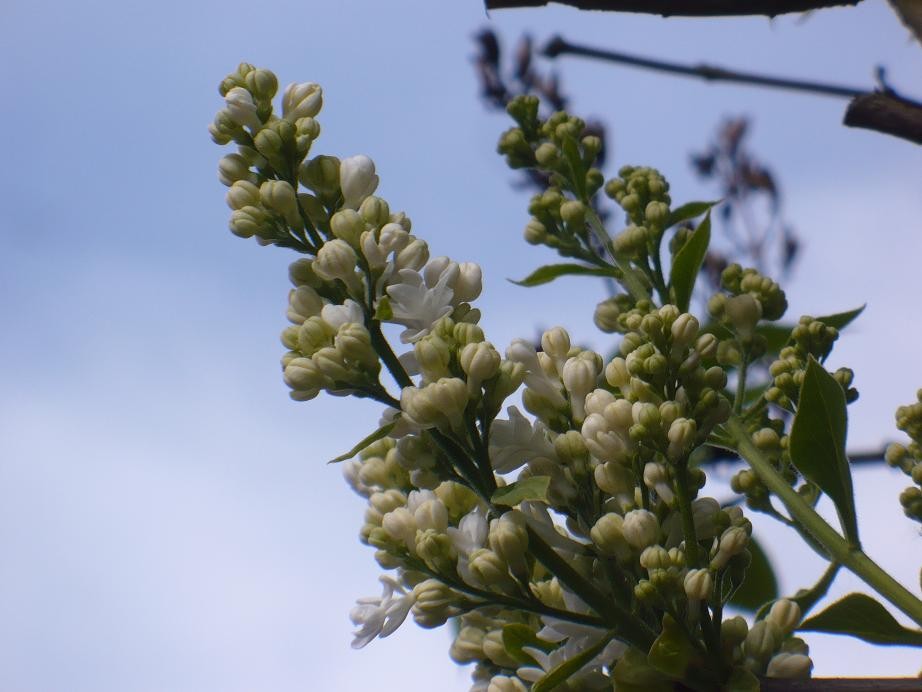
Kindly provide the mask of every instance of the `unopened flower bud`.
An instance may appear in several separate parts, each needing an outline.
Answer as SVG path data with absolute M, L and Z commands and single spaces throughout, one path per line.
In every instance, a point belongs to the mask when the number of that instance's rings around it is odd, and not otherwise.
M 727 299 L 725 306 L 725 313 L 730 322 L 739 333 L 745 335 L 751 334 L 762 315 L 762 306 L 751 294 L 745 293 Z
M 340 161 L 336 157 L 321 155 L 304 161 L 299 170 L 299 179 L 302 184 L 322 197 L 331 197 L 339 191 Z
M 289 225 L 300 227 L 301 223 L 299 215 L 298 204 L 294 189 L 287 181 L 271 180 L 263 183 L 259 189 L 260 199 L 263 205 L 283 216 Z
M 678 418 L 671 423 L 667 436 L 669 441 L 668 452 L 669 458 L 674 461 L 683 457 L 690 449 L 694 443 L 697 432 L 697 427 L 693 419 L 682 418 Z
M 585 222 L 585 218 L 587 210 L 585 206 L 582 202 L 575 200 L 570 200 L 563 203 L 560 208 L 560 214 L 563 221 L 569 225 L 575 227 L 582 227 Z
M 461 367 L 468 376 L 469 381 L 476 383 L 477 388 L 483 382 L 493 377 L 498 373 L 501 361 L 501 356 L 493 346 L 487 342 L 469 343 L 463 347 L 459 355 L 459 360 Z
M 364 199 L 375 192 L 379 179 L 375 172 L 374 162 L 368 157 L 364 155 L 357 155 L 342 160 L 340 167 L 340 183 L 345 207 L 357 209 Z
M 457 594 L 437 579 L 426 579 L 415 586 L 413 590 L 414 599 L 413 612 L 414 621 L 423 628 L 434 628 L 442 625 L 450 618 L 456 615 L 458 611 L 454 604 L 458 599 Z
M 774 623 L 784 635 L 791 634 L 800 622 L 802 615 L 799 605 L 795 602 L 788 599 L 778 599 L 772 606 L 767 617 L 767 619 Z
M 237 210 L 247 206 L 256 206 L 260 204 L 260 190 L 255 184 L 243 179 L 239 179 L 231 184 L 226 196 L 226 200 L 229 207 L 234 210 Z M 249 173 L 247 168 L 247 175 Z
M 232 118 L 241 126 L 248 127 L 253 131 L 259 130 L 263 124 L 257 114 L 257 106 L 253 99 L 251 93 L 244 88 L 239 86 L 231 89 L 226 93 L 225 98 L 226 107 Z
M 598 487 L 604 492 L 614 496 L 632 492 L 634 487 L 634 481 L 633 476 L 630 470 L 621 464 L 613 461 L 597 465 L 594 471 L 594 478 Z
M 364 199 L 359 208 L 359 213 L 364 221 L 370 225 L 376 227 L 380 227 L 385 225 L 389 222 L 390 214 L 390 209 L 388 203 L 382 198 L 373 196 L 369 196 Z
M 513 510 L 506 513 L 499 518 L 491 521 L 489 529 L 489 546 L 509 567 L 513 574 L 522 579 L 526 579 L 528 575 L 526 552 L 528 544 L 528 536 L 526 528 L 524 515 L 518 510 Z
M 478 661 L 483 658 L 483 643 L 486 633 L 482 629 L 474 627 L 462 627 L 455 638 L 450 648 L 449 655 L 455 662 L 461 665 Z
M 766 671 L 766 676 L 770 678 L 795 679 L 809 679 L 813 665 L 812 661 L 807 655 L 792 653 L 780 653 L 772 657 L 768 664 Z
M 342 209 L 334 214 L 330 220 L 330 226 L 334 236 L 344 241 L 354 248 L 359 247 L 360 238 L 362 234 L 366 229 L 365 223 L 359 213 L 352 209 Z
M 706 569 L 693 569 L 688 572 L 685 577 L 683 582 L 686 595 L 689 600 L 705 600 L 709 599 L 713 590 L 713 578 L 711 572 Z
M 744 652 L 747 656 L 759 662 L 766 662 L 776 650 L 781 638 L 780 632 L 774 624 L 766 620 L 762 620 L 755 623 L 749 631 L 743 644 Z
M 616 558 L 620 561 L 624 562 L 630 559 L 631 553 L 630 548 L 623 534 L 624 518 L 613 512 L 603 514 L 590 531 L 590 537 L 601 554 Z
M 265 237 L 271 232 L 272 225 L 265 212 L 261 207 L 249 206 L 233 211 L 229 223 L 229 227 L 232 233 L 242 238 L 249 238 L 254 236 Z
M 341 239 L 335 239 L 325 243 L 318 252 L 313 268 L 317 275 L 327 280 L 340 279 L 344 281 L 350 281 L 354 279 L 357 259 L 356 253 L 348 243 Z
M 253 176 L 250 168 L 250 164 L 239 154 L 234 153 L 225 156 L 220 159 L 218 166 L 218 175 L 220 182 L 226 186 L 230 187 L 238 181 L 249 181 Z
M 415 238 L 398 252 L 395 258 L 395 268 L 399 270 L 402 269 L 412 269 L 417 271 L 423 267 L 427 262 L 429 258 L 429 251 L 428 246 L 425 241 Z
M 314 83 L 292 83 L 285 88 L 282 101 L 283 118 L 293 123 L 302 118 L 313 118 L 320 112 L 322 105 L 322 90 L 320 86 Z
M 660 532 L 659 522 L 654 514 L 647 510 L 638 509 L 628 512 L 624 518 L 623 529 L 624 537 L 631 546 L 638 550 L 642 549 L 659 542 Z
M 683 313 L 676 318 L 670 329 L 674 348 L 683 349 L 692 344 L 698 334 L 699 324 L 697 319 L 692 315 L 687 313 Z
M 504 675 L 496 675 L 491 678 L 488 686 L 486 692 L 527 692 L 527 688 L 523 682 L 518 678 Z M 513 665 L 509 667 L 515 667 L 518 663 L 513 660 Z

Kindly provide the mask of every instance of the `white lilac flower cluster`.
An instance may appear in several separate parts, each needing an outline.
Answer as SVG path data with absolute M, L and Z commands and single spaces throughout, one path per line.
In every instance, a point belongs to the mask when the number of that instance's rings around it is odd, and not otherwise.
M 812 666 L 805 643 L 794 634 L 803 616 L 798 600 L 776 599 L 751 627 L 742 617 L 723 616 L 749 568 L 752 527 L 740 508 L 698 494 L 707 481 L 700 462 L 733 413 L 742 411 L 746 368 L 766 351 L 755 324 L 780 317 L 787 302 L 777 285 L 753 271 L 730 267 L 723 294 L 711 300 L 709 326 L 692 316 L 679 273 L 665 281 L 658 253 L 665 230 L 676 223 L 665 180 L 651 169 L 627 168 L 607 184 L 591 164 L 595 142 L 581 136 L 582 122 L 563 113 L 540 122 L 534 103 L 521 99 L 509 107 L 520 126 L 505 134 L 499 147 L 513 165 L 541 166 L 551 186 L 532 201 L 527 239 L 547 244 L 622 283 L 628 292 L 602 302 L 595 312 L 600 328 L 623 335 L 613 357 L 576 346 L 562 327 L 546 330 L 537 344 L 518 338 L 502 352 L 487 340 L 472 303 L 482 291 L 480 267 L 430 255 L 426 242 L 412 234 L 410 219 L 375 194 L 379 181 L 371 158 L 309 155 L 320 131 L 321 87 L 294 83 L 284 90 L 280 117 L 272 108 L 278 81 L 272 73 L 244 63 L 220 85 L 225 104 L 210 129 L 216 143 L 238 145 L 219 165 L 235 234 L 303 253 L 291 266 L 283 377 L 295 400 L 310 400 L 322 392 L 371 398 L 385 406 L 380 426 L 343 465 L 347 481 L 368 503 L 360 535 L 385 571 L 381 597 L 361 598 L 352 613 L 357 648 L 393 633 L 409 615 L 424 628 L 458 622 L 450 656 L 460 664 L 475 664 L 472 690 L 488 692 L 527 690 L 552 676 L 570 690 L 660 689 L 679 681 L 694 689 L 716 689 L 731 679 L 743 689 L 760 676 L 809 677 Z M 764 398 L 745 415 L 753 443 L 789 469 L 778 420 L 769 419 Z M 629 226 L 614 236 L 603 229 L 593 207 L 593 194 L 602 188 L 625 209 Z M 681 268 L 698 239 L 685 228 L 670 245 L 672 264 Z M 382 322 L 402 326 L 400 355 L 382 334 Z M 767 511 L 763 497 L 750 488 L 750 504 Z M 790 399 L 779 368 L 772 386 Z M 732 372 L 738 392 L 734 401 L 727 372 Z M 521 390 L 521 405 L 507 401 Z

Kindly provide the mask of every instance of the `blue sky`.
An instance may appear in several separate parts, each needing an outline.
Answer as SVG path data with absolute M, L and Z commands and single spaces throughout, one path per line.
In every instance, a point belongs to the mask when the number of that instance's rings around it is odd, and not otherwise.
M 485 13 L 477 0 L 361 2 L 8 2 L 0 10 L 0 56 L 6 66 L 0 121 L 6 134 L 0 181 L 6 202 L 0 224 L 2 337 L 0 345 L 0 689 L 22 691 L 202 692 L 466 688 L 467 675 L 448 662 L 448 632 L 423 632 L 410 623 L 391 638 L 352 652 L 347 614 L 356 597 L 377 593 L 377 567 L 356 538 L 363 506 L 325 460 L 352 446 L 377 420 L 377 409 L 332 397 L 304 405 L 289 401 L 278 368 L 290 255 L 233 238 L 215 169 L 220 153 L 205 130 L 220 102 L 215 86 L 241 59 L 274 69 L 283 81 L 319 81 L 326 95 L 319 152 L 374 157 L 390 206 L 406 210 L 435 253 L 482 263 L 485 273 L 484 328 L 498 346 L 534 333 L 535 325 L 565 324 L 580 340 L 604 347 L 590 320 L 600 286 L 573 280 L 529 291 L 507 284 L 552 257 L 520 240 L 527 202 L 493 148 L 506 119 L 481 107 L 471 66 L 473 32 L 488 22 L 509 40 L 523 30 L 641 53 L 867 85 L 880 62 L 896 86 L 917 84 L 922 56 L 881 0 L 801 19 L 704 21 L 587 14 L 561 8 Z M 862 398 L 851 411 L 854 446 L 874 446 L 894 436 L 892 412 L 922 385 L 917 277 L 920 250 L 919 147 L 880 135 L 842 128 L 841 101 L 686 81 L 570 59 L 558 63 L 575 111 L 604 118 L 614 139 L 610 171 L 625 163 L 655 164 L 671 179 L 676 201 L 715 195 L 691 176 L 687 154 L 707 140 L 722 115 L 747 114 L 755 118 L 752 146 L 781 177 L 789 216 L 807 243 L 790 291 L 792 313 L 829 313 L 869 302 L 865 316 L 842 342 L 833 363 L 853 366 Z M 881 564 L 916 585 L 921 538 L 897 508 L 901 477 L 885 472 L 858 474 L 859 511 Z M 914 674 L 917 657 L 816 637 L 817 674 Z M 820 566 L 781 530 L 765 528 L 771 552 L 802 567 L 782 580 L 789 591 L 812 579 Z

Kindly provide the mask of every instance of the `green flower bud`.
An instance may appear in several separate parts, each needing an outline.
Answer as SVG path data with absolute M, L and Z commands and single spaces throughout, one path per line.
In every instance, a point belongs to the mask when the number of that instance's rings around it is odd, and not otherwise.
M 648 511 L 640 509 L 628 512 L 624 517 L 623 528 L 624 537 L 631 546 L 638 550 L 642 549 L 659 542 L 660 532 L 659 523 L 655 515 Z
M 529 244 L 536 245 L 541 244 L 546 242 L 548 238 L 548 232 L 546 226 L 537 219 L 536 218 L 532 218 L 525 227 L 524 234 L 524 238 Z
M 799 606 L 796 602 L 786 599 L 779 599 L 773 603 L 767 618 L 776 625 L 783 635 L 787 635 L 793 632 L 800 623 L 802 616 L 801 610 Z
M 660 545 L 646 547 L 641 553 L 639 558 L 639 562 L 642 568 L 646 569 L 648 572 L 655 569 L 666 569 L 672 566 L 667 550 Z
M 762 620 L 755 623 L 749 631 L 743 644 L 744 654 L 760 663 L 765 663 L 777 649 L 782 637 L 780 632 L 774 624 L 766 620 Z
M 602 515 L 590 531 L 590 538 L 601 554 L 616 558 L 623 563 L 631 559 L 631 550 L 623 534 L 624 519 L 618 514 L 612 512 Z
M 313 191 L 321 198 L 332 198 L 340 193 L 339 179 L 340 175 L 340 160 L 335 157 L 322 155 L 304 161 L 299 169 L 299 179 L 302 185 Z
M 362 218 L 359 213 L 351 209 L 342 209 L 334 214 L 330 219 L 330 227 L 335 237 L 344 241 L 353 248 L 359 248 L 361 235 L 366 229 L 365 221 Z
M 390 218 L 390 211 L 388 203 L 382 198 L 373 196 L 369 196 L 363 200 L 359 208 L 359 212 L 363 220 L 372 227 L 381 227 L 388 223 Z
M 269 101 L 274 97 L 278 87 L 278 82 L 275 74 L 268 70 L 264 69 L 254 69 L 246 74 L 244 81 L 247 89 L 253 96 L 262 101 Z
M 232 183 L 226 195 L 226 200 L 229 207 L 233 210 L 237 210 L 249 206 L 257 206 L 261 203 L 260 196 L 260 189 L 250 181 L 241 179 Z
M 756 325 L 762 316 L 762 307 L 759 301 L 749 294 L 743 294 L 727 299 L 725 306 L 725 314 L 738 333 L 745 336 L 751 335 Z
M 357 261 L 356 253 L 350 245 L 340 238 L 327 242 L 321 247 L 313 264 L 313 269 L 318 276 L 327 280 L 339 279 L 348 283 L 355 280 L 355 272 Z
M 218 170 L 218 175 L 220 182 L 226 186 L 230 187 L 238 181 L 247 181 L 251 182 L 255 179 L 255 175 L 251 172 L 249 163 L 239 154 L 230 154 L 225 156 L 219 161 Z
M 537 147 L 535 151 L 535 158 L 538 164 L 544 168 L 552 168 L 556 165 L 560 158 L 560 151 L 555 145 L 549 142 L 544 142 Z
M 725 620 L 721 624 L 721 642 L 724 647 L 732 648 L 744 642 L 749 630 L 746 620 L 740 616 L 735 616 Z
M 481 629 L 473 627 L 462 627 L 455 638 L 450 648 L 449 653 L 450 657 L 457 663 L 461 665 L 480 661 L 484 656 L 483 647 L 483 643 L 486 633 Z
M 712 575 L 708 569 L 693 569 L 688 572 L 685 577 L 683 582 L 685 593 L 689 600 L 705 600 L 709 599 L 713 591 L 714 584 Z
M 560 208 L 560 215 L 562 220 L 570 226 L 574 228 L 582 228 L 585 223 L 585 218 L 587 211 L 586 207 L 582 202 L 575 200 L 571 200 L 563 203 Z

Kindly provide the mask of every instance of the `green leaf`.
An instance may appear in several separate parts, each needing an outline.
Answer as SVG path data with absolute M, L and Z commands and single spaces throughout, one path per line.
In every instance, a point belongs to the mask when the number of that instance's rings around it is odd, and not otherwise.
M 662 621 L 663 628 L 661 633 L 654 642 L 647 657 L 648 663 L 656 670 L 670 677 L 680 680 L 686 678 L 688 670 L 696 656 L 694 648 L 687 638 L 678 624 L 670 615 L 665 614 Z
M 382 296 L 378 301 L 375 311 L 374 318 L 379 321 L 386 321 L 393 318 L 393 311 L 388 296 Z
M 751 556 L 751 560 L 743 581 L 730 598 L 729 603 L 743 610 L 754 611 L 764 604 L 778 598 L 778 584 L 771 563 L 758 541 L 753 536 L 747 547 Z
M 517 661 L 525 665 L 538 665 L 533 657 L 523 650 L 523 647 L 531 647 L 546 651 L 553 649 L 555 645 L 539 638 L 528 626 L 518 623 L 505 625 L 502 630 L 503 645 L 508 653 Z
M 499 488 L 493 494 L 491 501 L 495 504 L 513 507 L 524 501 L 530 500 L 547 501 L 547 494 L 550 482 L 550 476 L 533 476 Z
M 644 654 L 633 648 L 629 648 L 617 662 L 612 671 L 612 677 L 618 692 L 671 692 L 675 689 L 673 683 L 666 678 L 649 664 Z
M 549 692 L 559 686 L 585 666 L 603 650 L 612 638 L 610 634 L 602 638 L 593 646 L 555 667 L 533 685 L 532 692 Z
M 866 306 L 866 304 L 852 310 L 816 318 L 818 320 L 828 325 L 840 330 L 847 326 L 862 313 Z
M 687 203 L 671 211 L 665 227 L 669 228 L 679 223 L 695 218 L 708 211 L 715 205 L 719 203 L 720 200 L 708 202 L 702 201 Z
M 912 630 L 902 627 L 884 607 L 871 597 L 858 593 L 852 593 L 837 601 L 820 613 L 806 620 L 800 625 L 799 630 L 848 635 L 876 644 L 913 646 L 922 647 L 922 630 Z
M 540 267 L 527 277 L 519 281 L 509 280 L 514 284 L 526 287 L 531 287 L 548 283 L 562 276 L 569 275 L 595 276 L 599 277 L 618 278 L 618 272 L 613 268 L 597 267 L 579 264 L 554 264 Z
M 761 324 L 755 331 L 766 339 L 767 353 L 776 355 L 783 348 L 791 342 L 791 335 L 794 325 L 776 323 L 772 324 Z M 843 329 L 861 314 L 866 306 L 862 305 L 861 307 L 848 311 L 815 318 L 820 321 L 839 330 Z
M 345 461 L 360 453 L 364 449 L 373 443 L 387 436 L 399 422 L 395 420 L 383 426 L 364 438 L 351 449 L 347 452 L 327 462 L 329 464 Z
M 790 452 L 793 464 L 805 478 L 815 484 L 832 499 L 836 507 L 845 537 L 857 547 L 859 543 L 852 480 L 845 449 L 847 428 L 847 415 L 845 395 L 841 386 L 822 366 L 811 357 L 806 370 L 799 397 L 799 402 L 790 433 Z
M 675 303 L 682 312 L 687 312 L 696 280 L 707 251 L 710 239 L 710 214 L 709 212 L 695 230 L 691 236 L 679 250 L 673 261 L 670 273 L 669 288 L 675 299 Z

